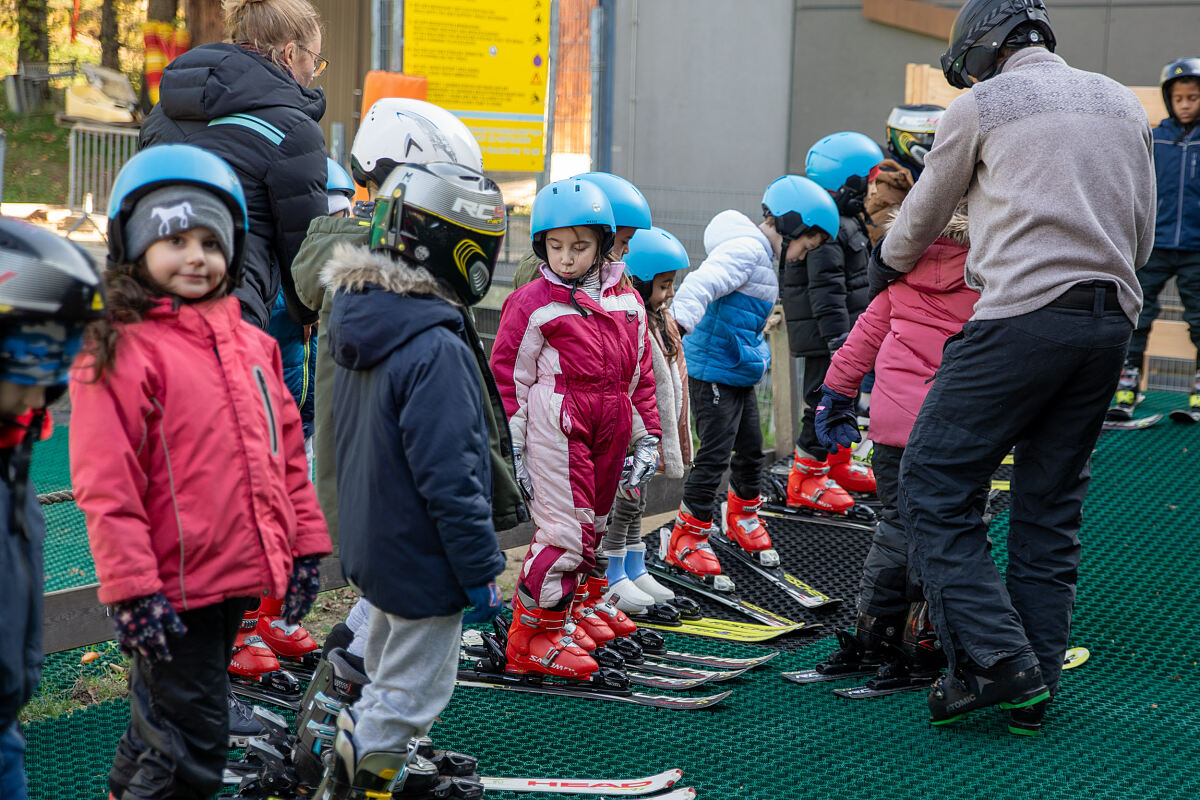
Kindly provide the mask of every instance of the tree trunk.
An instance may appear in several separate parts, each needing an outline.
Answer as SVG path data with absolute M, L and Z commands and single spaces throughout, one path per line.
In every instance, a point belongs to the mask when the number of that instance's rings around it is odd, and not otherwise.
M 120 71 L 119 57 L 120 40 L 116 4 L 116 0 L 103 0 L 101 11 L 100 33 L 102 66 Z
M 23 62 L 49 62 L 49 40 L 47 18 L 47 0 L 17 0 L 18 34 L 18 61 Z
M 224 41 L 226 37 L 225 25 L 220 0 L 184 0 L 184 6 L 187 19 L 187 25 L 193 47 L 207 43 Z

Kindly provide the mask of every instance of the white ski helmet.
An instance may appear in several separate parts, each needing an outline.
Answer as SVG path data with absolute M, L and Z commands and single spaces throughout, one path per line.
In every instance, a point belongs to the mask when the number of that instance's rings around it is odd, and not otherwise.
M 482 154 L 478 143 L 465 124 L 447 110 L 426 101 L 409 98 L 382 98 L 370 107 L 357 132 L 351 148 L 351 162 L 353 177 L 358 184 L 380 186 L 397 165 L 407 163 L 424 163 L 438 161 L 449 161 L 481 172 L 483 168 Z

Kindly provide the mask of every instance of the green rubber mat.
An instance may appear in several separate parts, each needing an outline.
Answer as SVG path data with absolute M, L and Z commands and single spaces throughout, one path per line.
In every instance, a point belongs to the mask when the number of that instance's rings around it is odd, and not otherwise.
M 1200 509 L 1200 428 L 1163 421 L 1149 430 L 1108 432 L 1098 442 L 1082 534 L 1083 554 L 1072 644 L 1091 649 L 1089 662 L 1064 674 L 1060 693 L 1041 737 L 1010 736 L 999 711 L 985 709 L 946 729 L 929 727 L 921 691 L 870 700 L 844 700 L 829 691 L 852 682 L 799 686 L 782 681 L 778 672 L 809 667 L 834 646 L 830 637 L 788 653 L 726 687 L 736 691 L 722 706 L 708 711 L 669 711 L 593 701 L 460 689 L 432 731 L 438 744 L 477 754 L 486 775 L 634 777 L 677 766 L 702 800 L 784 800 L 853 798 L 1022 798 L 1065 796 L 1102 800 L 1196 797 L 1198 787 L 1200 648 L 1193 633 L 1198 580 L 1196 522 Z M 128 715 L 123 703 L 107 703 L 26 727 L 32 798 L 102 797 L 107 766 Z M 762 652 L 756 648 L 669 635 L 672 648 L 741 656 Z M 1151 394 L 1138 415 L 1170 411 L 1183 395 Z M 1003 562 L 1007 513 L 995 520 L 996 557 Z M 487 796 L 507 800 L 518 795 L 495 793 Z M 861 564 L 845 563 L 848 576 Z
M 47 527 L 44 558 L 45 562 L 45 592 L 64 589 L 81 587 L 97 581 L 89 549 L 84 515 L 72 501 L 43 506 Z M 68 427 L 56 426 L 50 439 L 35 444 L 31 472 L 34 485 L 39 495 L 71 489 L 68 444 Z

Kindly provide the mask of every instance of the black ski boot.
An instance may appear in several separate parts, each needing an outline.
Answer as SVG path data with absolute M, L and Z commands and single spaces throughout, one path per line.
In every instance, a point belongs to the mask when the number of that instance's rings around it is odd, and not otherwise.
M 1048 699 L 1049 692 L 1042 679 L 1040 667 L 1036 662 L 1031 666 L 1022 668 L 1015 666 L 1018 660 L 1028 660 L 1024 655 L 1005 659 L 986 669 L 967 663 L 958 667 L 953 675 L 947 674 L 935 681 L 928 698 L 932 725 L 943 725 L 956 721 L 971 711 L 987 706 L 998 705 L 1003 709 L 1022 709 Z
M 928 616 L 928 602 L 922 601 L 910 605 L 899 646 L 894 648 L 895 659 L 880 667 L 876 677 L 867 682 L 867 687 L 878 690 L 886 690 L 928 686 L 946 667 L 946 659 Z
M 1047 699 L 1022 708 L 1015 708 L 1008 711 L 1009 722 L 1008 727 L 1010 732 L 1017 735 L 1036 736 L 1040 734 L 1044 719 L 1051 701 Z
M 411 745 L 406 751 L 377 751 L 360 753 L 351 732 L 340 726 L 335 740 L 333 761 L 314 797 L 318 800 L 366 800 L 391 796 L 394 786 L 404 781 L 408 764 L 415 751 L 415 746 Z
M 1106 412 L 1106 419 L 1112 421 L 1127 421 L 1132 419 L 1135 407 L 1143 398 L 1139 391 L 1140 387 L 1140 365 L 1128 362 L 1123 366 L 1113 404 Z
M 231 691 L 227 697 L 229 723 L 228 744 L 229 748 L 245 748 L 249 739 L 263 737 L 268 734 L 268 730 L 254 715 L 254 708 L 250 703 L 236 696 Z
M 816 665 L 815 671 L 826 676 L 864 674 L 878 670 L 885 662 L 895 658 L 888 651 L 891 644 L 893 654 L 901 636 L 902 620 L 898 617 L 875 617 L 859 610 L 854 631 L 834 630 L 841 647 L 833 651 L 826 660 Z
M 292 753 L 292 759 L 301 787 L 313 787 L 320 781 L 325 769 L 323 754 L 330 744 L 339 713 L 357 700 L 369 679 L 365 674 L 362 659 L 336 647 L 324 652 L 306 692 L 296 719 L 296 740 Z

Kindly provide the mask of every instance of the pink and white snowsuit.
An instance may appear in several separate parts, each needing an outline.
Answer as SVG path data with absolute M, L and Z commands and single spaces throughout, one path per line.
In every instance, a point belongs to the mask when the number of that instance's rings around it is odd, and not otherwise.
M 621 262 L 601 265 L 601 295 L 598 303 L 580 289 L 574 299 L 587 313 L 585 317 L 570 303 L 571 288 L 543 264 L 540 277 L 517 290 L 505 300 L 490 362 L 508 416 L 515 450 L 523 451 L 533 486 L 532 515 L 536 529 L 519 581 L 540 608 L 551 608 L 573 595 L 579 575 L 595 566 L 594 549 L 605 531 L 629 443 L 647 434 L 660 435 L 646 313 L 640 297 L 633 289 L 619 284 L 625 266 Z

